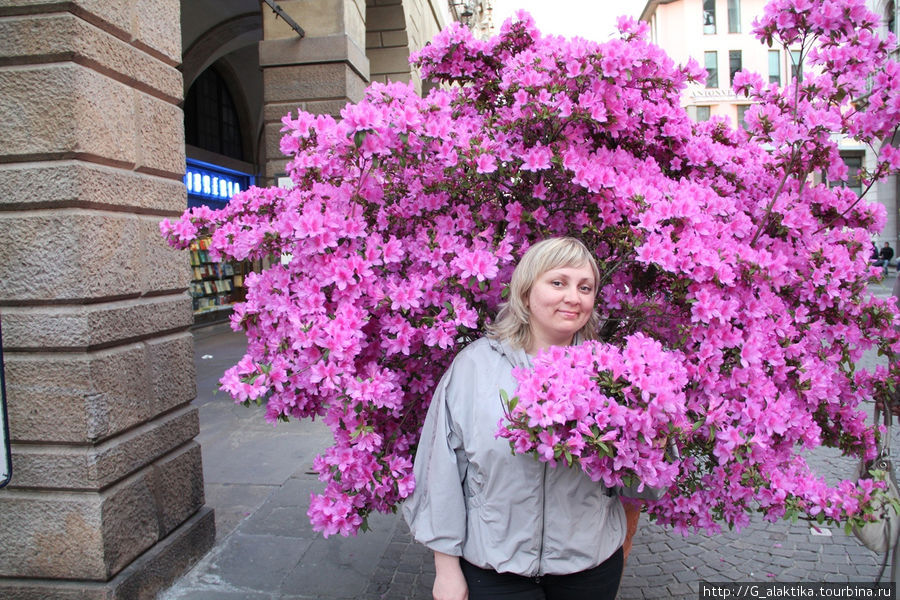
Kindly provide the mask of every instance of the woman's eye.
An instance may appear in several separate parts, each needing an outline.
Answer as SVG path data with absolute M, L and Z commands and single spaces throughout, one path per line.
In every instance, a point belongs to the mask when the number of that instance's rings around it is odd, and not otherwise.
M 593 292 L 593 288 L 594 287 L 585 285 L 586 286 L 581 286 L 581 291 L 585 293 L 589 293 Z
M 555 280 L 551 282 L 552 285 L 556 287 L 560 287 L 564 284 L 562 282 L 558 280 Z

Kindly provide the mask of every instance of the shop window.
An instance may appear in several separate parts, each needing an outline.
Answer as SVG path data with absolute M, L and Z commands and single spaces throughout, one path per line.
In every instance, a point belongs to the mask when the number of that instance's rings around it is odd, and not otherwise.
M 704 53 L 704 60 L 705 66 L 708 76 L 705 84 L 706 88 L 718 88 L 717 56 L 717 51 L 708 51 Z
M 704 34 L 716 34 L 716 9 L 715 4 L 716 0 L 703 0 L 703 30 Z
M 768 50 L 768 61 L 769 83 L 781 84 L 781 65 L 780 52 L 777 50 Z
M 212 152 L 240 160 L 244 160 L 243 147 L 239 121 L 232 96 L 225 82 L 214 69 L 210 68 L 203 72 L 195 81 L 188 92 L 185 102 L 185 139 L 186 143 Z
M 709 121 L 711 114 L 711 107 L 707 105 L 697 105 L 696 108 L 696 121 L 701 122 Z
M 244 276 L 250 271 L 251 263 L 244 261 L 217 261 L 209 252 L 211 242 L 209 236 L 190 242 L 190 262 L 192 273 L 190 292 L 193 302 L 195 324 L 213 323 L 226 318 L 235 302 L 244 301 Z M 255 184 L 255 177 L 249 174 L 187 158 L 185 168 L 184 182 L 187 193 L 188 207 L 207 206 L 214 209 L 220 209 L 226 206 L 231 196 Z
M 741 33 L 740 18 L 740 0 L 728 0 L 727 11 L 728 9 L 728 27 L 729 33 Z
M 729 82 L 733 87 L 735 74 L 742 69 L 742 50 L 731 50 L 729 53 L 729 73 L 730 77 Z

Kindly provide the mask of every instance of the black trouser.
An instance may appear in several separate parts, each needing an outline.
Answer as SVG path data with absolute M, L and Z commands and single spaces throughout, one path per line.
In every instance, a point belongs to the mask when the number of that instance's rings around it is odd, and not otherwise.
M 461 559 L 460 563 L 468 586 L 469 600 L 489 600 L 495 598 L 514 600 L 615 600 L 624 566 L 623 551 L 620 547 L 609 559 L 594 568 L 567 575 L 548 575 L 537 577 L 529 577 L 479 568 Z

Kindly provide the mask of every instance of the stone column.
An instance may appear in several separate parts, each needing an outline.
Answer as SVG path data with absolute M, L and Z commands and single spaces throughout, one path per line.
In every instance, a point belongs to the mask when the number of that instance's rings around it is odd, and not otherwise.
M 260 44 L 260 65 L 263 70 L 264 98 L 265 146 L 266 161 L 264 186 L 274 184 L 273 177 L 282 172 L 287 161 L 279 151 L 281 118 L 289 112 L 296 114 L 298 108 L 311 112 L 337 116 L 347 101 L 359 101 L 369 80 L 369 63 L 365 53 L 365 18 L 366 8 L 364 0 L 279 0 L 279 6 L 305 30 L 306 36 L 302 38 L 263 3 L 263 40 Z
M 367 52 L 370 62 L 371 80 L 383 83 L 390 81 L 399 82 L 410 82 L 413 74 L 409 65 L 410 45 L 409 33 L 407 29 L 407 13 L 401 0 L 368 0 L 367 15 L 367 35 L 366 40 Z M 408 3 L 418 9 L 422 8 L 422 0 Z M 421 82 L 416 78 L 414 84 L 421 92 Z
M 179 0 L 0 0 L 0 300 L 13 470 L 11 484 L 0 493 L 0 597 L 17 599 L 70 598 L 151 598 L 210 548 L 215 536 L 212 510 L 205 507 L 196 410 L 189 405 L 195 394 L 187 256 L 169 249 L 157 232 L 160 218 L 177 216 L 185 209 L 183 129 Z

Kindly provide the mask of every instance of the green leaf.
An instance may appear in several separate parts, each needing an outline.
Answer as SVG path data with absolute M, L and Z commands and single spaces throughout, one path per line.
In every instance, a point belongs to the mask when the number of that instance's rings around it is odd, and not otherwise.
M 354 144 L 356 148 L 360 148 L 364 141 L 369 131 L 363 130 L 359 130 L 354 135 Z

